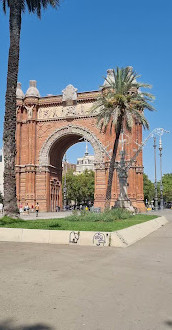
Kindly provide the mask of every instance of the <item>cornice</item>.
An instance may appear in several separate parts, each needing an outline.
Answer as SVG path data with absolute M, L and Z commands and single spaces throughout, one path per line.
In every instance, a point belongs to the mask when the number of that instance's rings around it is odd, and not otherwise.
M 56 105 L 57 106 L 62 104 L 62 95 L 53 96 L 55 95 L 51 96 L 47 96 L 39 98 L 39 103 L 38 101 L 39 106 L 54 105 Z M 90 92 L 86 92 L 78 93 L 77 96 L 77 102 L 79 103 L 83 103 L 88 102 L 95 101 L 100 93 L 99 91 L 92 91 Z

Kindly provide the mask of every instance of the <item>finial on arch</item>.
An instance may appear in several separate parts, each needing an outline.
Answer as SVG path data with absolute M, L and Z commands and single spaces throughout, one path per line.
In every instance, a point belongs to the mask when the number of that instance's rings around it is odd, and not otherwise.
M 17 82 L 16 97 L 18 99 L 24 99 L 24 94 L 21 87 L 21 83 L 19 82 Z
M 40 94 L 36 86 L 37 84 L 36 80 L 30 80 L 30 85 L 25 95 L 25 97 L 35 97 L 39 98 L 40 96 Z

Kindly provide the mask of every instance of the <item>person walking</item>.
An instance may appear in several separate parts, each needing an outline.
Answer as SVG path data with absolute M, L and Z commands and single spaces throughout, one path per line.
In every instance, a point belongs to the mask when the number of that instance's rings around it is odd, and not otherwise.
M 35 208 L 36 212 L 36 217 L 38 217 L 39 207 L 38 201 Z
M 29 214 L 29 210 L 30 210 L 28 203 L 27 202 L 26 207 L 27 214 Z
M 0 213 L 4 214 L 3 213 L 3 203 L 0 203 Z
M 22 202 L 19 207 L 19 210 L 20 214 L 23 213 L 23 207 Z

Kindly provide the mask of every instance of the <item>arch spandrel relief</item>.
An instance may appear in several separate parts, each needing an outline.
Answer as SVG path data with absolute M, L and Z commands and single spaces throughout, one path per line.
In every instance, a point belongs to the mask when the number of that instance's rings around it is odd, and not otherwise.
M 44 107 L 40 107 L 38 111 L 38 120 L 57 119 L 62 119 L 72 117 L 89 117 L 91 116 L 91 112 L 92 104 L 88 103 L 84 103 L 86 104 L 80 104 L 65 106 L 56 106 Z

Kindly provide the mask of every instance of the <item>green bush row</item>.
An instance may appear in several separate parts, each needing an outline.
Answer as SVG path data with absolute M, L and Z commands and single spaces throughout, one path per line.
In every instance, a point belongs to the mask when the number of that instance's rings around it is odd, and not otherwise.
M 84 210 L 83 210 L 79 213 L 76 211 L 74 211 L 72 215 L 68 217 L 67 218 L 68 221 L 85 221 L 94 222 L 99 221 L 108 222 L 112 222 L 116 220 L 119 220 L 128 219 L 132 217 L 132 213 L 127 210 L 118 208 L 114 209 L 105 211 L 101 213 L 94 213 Z

